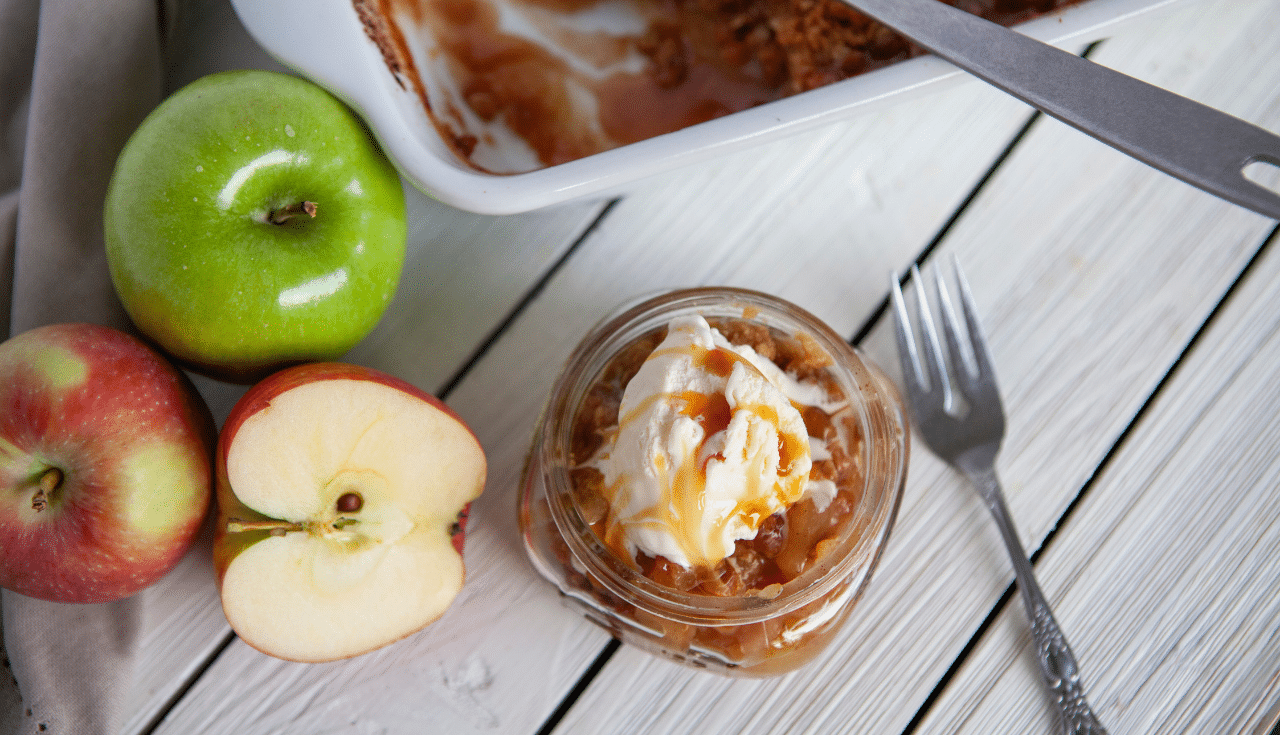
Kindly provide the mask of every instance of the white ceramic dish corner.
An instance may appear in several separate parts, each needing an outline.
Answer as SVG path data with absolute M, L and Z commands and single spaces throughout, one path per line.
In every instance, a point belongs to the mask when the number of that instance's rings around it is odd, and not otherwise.
M 333 92 L 361 114 L 404 177 L 424 193 L 451 206 L 478 213 L 507 214 L 533 210 L 568 201 L 606 196 L 642 178 L 837 120 L 964 78 L 963 73 L 933 56 L 920 57 L 818 89 L 574 161 L 525 173 L 498 175 L 478 171 L 461 160 L 440 137 L 414 91 L 402 88 L 386 65 L 378 46 L 368 38 L 351 0 L 231 0 L 247 31 L 276 59 Z M 1019 32 L 1072 50 L 1105 36 L 1120 25 L 1187 0 L 1087 0 L 1081 4 L 1018 26 Z

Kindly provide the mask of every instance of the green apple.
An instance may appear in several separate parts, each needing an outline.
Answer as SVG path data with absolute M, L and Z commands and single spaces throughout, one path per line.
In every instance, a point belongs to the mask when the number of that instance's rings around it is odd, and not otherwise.
M 27 596 L 60 602 L 100 603 L 132 595 L 167 574 L 190 547 L 209 506 L 213 480 L 214 423 L 206 406 L 184 374 L 140 340 L 107 327 L 85 324 L 57 324 L 30 330 L 0 344 L 0 586 Z
M 397 173 L 359 118 L 339 100 L 309 81 L 273 72 L 252 70 L 217 73 L 196 81 L 172 94 L 146 118 L 124 147 L 112 175 L 104 210 L 104 234 L 111 277 L 122 303 L 139 329 L 187 367 L 218 378 L 248 384 L 289 363 L 337 358 L 359 342 L 378 322 L 395 293 L 404 259 L 406 232 L 404 193 Z

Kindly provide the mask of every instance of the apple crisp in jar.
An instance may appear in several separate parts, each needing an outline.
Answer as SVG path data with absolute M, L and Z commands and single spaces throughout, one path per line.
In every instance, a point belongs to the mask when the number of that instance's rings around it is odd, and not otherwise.
M 702 288 L 670 292 L 621 309 L 594 329 L 576 349 L 555 386 L 534 438 L 521 486 L 520 519 L 525 546 L 536 567 L 586 616 L 622 640 L 686 664 L 731 675 L 767 676 L 789 671 L 812 658 L 830 641 L 866 587 L 892 526 L 905 478 L 909 439 L 903 406 L 894 386 L 878 369 L 818 319 L 798 307 L 762 293 L 730 288 Z

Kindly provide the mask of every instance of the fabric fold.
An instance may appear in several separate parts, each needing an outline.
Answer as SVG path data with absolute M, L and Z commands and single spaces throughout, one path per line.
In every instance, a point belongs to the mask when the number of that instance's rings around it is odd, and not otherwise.
M 129 322 L 114 293 L 108 273 L 102 236 L 102 205 L 115 160 L 131 133 L 160 100 L 164 87 L 160 23 L 172 19 L 172 5 L 162 8 L 153 0 L 0 0 L 0 124 L 4 135 L 0 175 L 0 290 L 10 335 L 53 322 L 84 321 L 130 330 Z M 116 734 L 123 725 L 132 685 L 142 606 L 137 597 L 102 605 L 65 605 L 41 601 L 3 591 L 2 610 L 5 656 L 13 677 L 0 671 L 0 705 L 11 709 L 0 714 L 0 724 L 17 733 Z M 22 702 L 13 713 L 15 683 Z

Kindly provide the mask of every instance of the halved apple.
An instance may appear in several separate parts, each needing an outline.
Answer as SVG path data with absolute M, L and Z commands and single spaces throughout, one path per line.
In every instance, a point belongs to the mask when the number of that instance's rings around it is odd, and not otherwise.
M 441 616 L 462 588 L 465 575 L 462 554 L 467 508 L 483 490 L 487 464 L 479 441 L 458 415 L 436 398 L 399 379 L 368 368 L 340 363 L 320 363 L 298 366 L 271 375 L 248 391 L 232 410 L 220 435 L 217 453 L 218 520 L 213 556 L 224 613 L 234 630 L 248 644 L 265 653 L 288 660 L 314 662 L 342 659 L 370 651 L 409 636 Z

